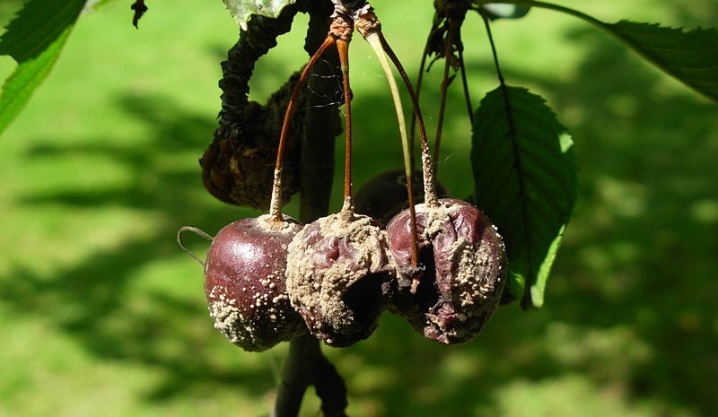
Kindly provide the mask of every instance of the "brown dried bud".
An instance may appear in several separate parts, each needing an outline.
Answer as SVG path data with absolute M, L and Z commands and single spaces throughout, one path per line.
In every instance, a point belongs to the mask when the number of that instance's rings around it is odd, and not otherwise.
M 233 107 L 227 107 L 223 112 L 219 127 L 214 134 L 214 139 L 200 160 L 203 182 L 207 190 L 215 197 L 224 202 L 266 210 L 269 206 L 276 162 L 277 151 L 283 120 L 290 95 L 298 79 L 298 74 L 294 74 L 286 84 L 270 98 L 267 104 L 262 106 L 255 102 L 250 102 L 239 111 Z M 299 161 L 301 149 L 301 134 L 303 127 L 303 112 L 297 110 L 293 115 L 289 129 L 284 157 L 282 182 L 283 196 L 283 203 L 287 203 L 293 194 L 299 191 Z M 300 105 L 303 101 L 304 95 L 300 94 L 298 101 Z M 238 114 L 228 115 L 229 111 L 238 111 Z

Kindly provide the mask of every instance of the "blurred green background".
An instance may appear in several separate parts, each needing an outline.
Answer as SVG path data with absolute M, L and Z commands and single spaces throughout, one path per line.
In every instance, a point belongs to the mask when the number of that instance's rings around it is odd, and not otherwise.
M 202 268 L 176 246 L 175 233 L 181 225 L 195 225 L 212 234 L 234 219 L 258 214 L 214 201 L 200 185 L 198 159 L 211 139 L 219 106 L 219 64 L 237 38 L 237 28 L 219 0 L 152 1 L 138 31 L 132 26 L 128 0 L 82 17 L 53 72 L 15 123 L 0 138 L 0 333 L 0 416 L 261 416 L 270 410 L 286 345 L 261 354 L 243 353 L 213 329 L 203 299 Z M 445 347 L 424 340 L 396 317 L 387 315 L 372 338 L 347 349 L 325 349 L 348 382 L 352 417 L 520 416 L 714 416 L 718 406 L 718 198 L 718 107 L 647 65 L 608 36 L 572 18 L 535 9 L 524 20 L 495 22 L 494 32 L 507 81 L 543 95 L 574 136 L 581 172 L 580 198 L 548 287 L 545 308 L 527 314 L 514 305 L 501 308 L 479 339 L 465 346 Z M 351 52 L 355 131 L 355 184 L 402 162 L 387 86 L 368 46 L 357 37 Z M 718 3 L 712 0 L 614 0 L 603 2 L 563 2 L 611 23 L 622 18 L 678 26 L 718 26 Z M 411 74 L 415 73 L 432 16 L 431 1 L 373 1 L 387 37 Z M 469 168 L 470 130 L 457 84 L 452 90 L 439 176 L 455 195 L 471 193 Z M 252 98 L 262 101 L 307 59 L 301 48 L 307 17 L 299 17 L 292 35 L 281 38 L 279 47 L 263 58 L 252 82 Z M 497 85 L 481 20 L 471 14 L 463 27 L 473 102 Z M 423 95 L 427 120 L 433 124 L 441 63 L 428 75 Z M 6 22 L 21 2 L 2 0 L 0 21 Z M 309 394 L 301 415 L 318 416 L 318 402 Z M 0 78 L 9 75 L 14 64 L 7 56 L 0 59 Z M 202 257 L 207 242 L 190 238 L 190 247 Z

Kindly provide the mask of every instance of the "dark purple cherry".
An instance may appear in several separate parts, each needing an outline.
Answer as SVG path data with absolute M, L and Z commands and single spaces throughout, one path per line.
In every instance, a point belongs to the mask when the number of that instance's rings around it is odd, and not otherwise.
M 272 220 L 268 214 L 257 218 L 241 219 L 226 226 L 218 232 L 209 249 L 205 266 L 205 292 L 214 326 L 234 344 L 248 351 L 262 351 L 307 331 L 303 321 L 291 306 L 285 284 L 285 275 L 287 248 L 291 240 L 302 227 L 298 222 L 286 216 L 284 222 Z
M 398 285 L 393 307 L 418 331 L 428 338 L 445 344 L 464 343 L 478 335 L 497 307 L 506 281 L 507 260 L 502 239 L 486 216 L 474 206 L 461 200 L 439 198 L 437 206 L 416 205 L 416 223 L 420 270 L 411 267 L 412 248 L 410 214 L 408 210 L 403 211 L 393 218 L 387 227 L 388 245 L 397 265 Z
M 394 268 L 387 250 L 385 232 L 369 217 L 355 214 L 349 210 L 322 218 L 306 225 L 295 237 L 290 245 L 287 263 L 287 290 L 293 306 L 303 318 L 311 334 L 331 346 L 342 347 L 351 345 L 370 336 L 376 327 L 378 319 L 385 308 L 391 295 L 391 286 Z

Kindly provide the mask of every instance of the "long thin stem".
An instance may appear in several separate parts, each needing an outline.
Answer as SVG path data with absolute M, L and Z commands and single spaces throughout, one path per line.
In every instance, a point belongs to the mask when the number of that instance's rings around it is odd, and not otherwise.
M 482 14 L 490 45 L 492 50 L 492 54 L 505 105 L 504 112 L 505 110 L 508 125 L 510 130 L 510 138 L 516 138 L 514 116 L 511 105 L 508 88 L 501 70 L 497 51 L 491 30 L 489 19 Z M 522 307 L 526 309 L 533 306 L 531 299 L 531 292 L 527 290 L 524 293 L 521 303 Z M 516 154 L 515 158 L 517 169 L 522 170 L 522 163 L 521 158 Z M 523 190 L 524 185 L 520 182 L 519 185 Z M 528 212 L 524 206 L 523 213 Z
M 302 139 L 302 151 L 300 157 L 300 183 L 301 189 L 299 206 L 300 220 L 306 224 L 328 214 L 335 169 L 334 153 L 336 144 L 336 137 L 341 131 L 341 119 L 339 115 L 339 103 L 327 100 L 336 92 L 336 79 L 341 76 L 338 55 L 335 49 L 330 48 L 322 56 L 322 60 L 315 65 L 307 82 L 307 88 L 312 93 L 306 94 L 306 106 Z M 334 10 L 330 0 L 313 0 L 306 3 L 309 21 L 304 48 L 311 57 L 326 39 L 330 25 L 326 18 Z
M 460 26 L 456 27 L 455 20 L 450 18 L 448 22 L 449 26 L 447 36 L 447 40 L 444 54 L 445 58 L 445 62 L 441 86 L 439 112 L 437 121 L 436 134 L 434 140 L 434 146 L 433 165 L 434 175 L 437 175 L 438 169 L 438 162 L 440 154 L 441 141 L 443 132 L 443 128 L 446 106 L 446 102 L 449 84 L 450 84 L 449 75 L 449 70 L 451 66 L 449 57 L 452 53 L 454 42 L 454 30 L 458 30 Z
M 438 16 L 435 16 L 434 21 L 430 30 L 420 62 L 416 85 L 416 94 L 417 102 L 420 102 L 420 96 L 423 79 L 426 66 L 426 61 L 430 53 L 429 46 L 432 35 L 438 27 Z M 414 150 L 414 142 L 417 119 L 415 113 L 412 112 L 409 137 L 410 141 L 409 145 L 410 149 Z M 413 157 L 413 151 L 412 153 L 412 159 Z
M 425 127 L 421 113 L 417 97 L 407 74 L 398 58 L 386 40 L 381 32 L 377 30 L 381 45 L 384 51 L 391 59 L 404 82 L 412 102 L 412 108 L 418 121 L 420 134 L 421 145 L 422 168 L 424 183 L 424 204 L 428 207 L 435 207 L 439 205 L 435 187 L 435 178 L 432 171 L 433 165 Z M 418 242 L 416 222 L 416 216 L 413 205 L 410 210 L 410 224 L 412 239 L 412 255 L 411 262 L 412 272 L 412 281 L 410 291 L 412 294 L 416 294 L 420 281 L 423 270 L 419 268 L 418 257 Z M 414 180 L 410 177 L 408 177 L 409 182 Z
M 435 179 L 432 169 L 432 161 L 431 154 L 423 118 L 415 91 L 403 66 L 398 58 L 382 34 L 378 32 L 382 47 L 385 52 L 393 62 L 406 86 L 412 105 L 413 110 L 417 118 L 419 129 L 423 171 L 424 177 L 424 201 L 427 206 L 436 206 L 438 202 L 435 186 Z
M 463 47 L 460 47 L 458 51 L 459 57 L 460 70 L 462 82 L 462 88 L 464 93 L 465 103 L 467 107 L 468 114 L 470 122 L 474 121 L 473 120 L 473 107 L 470 96 L 466 71 L 466 67 L 464 63 L 463 51 Z M 460 37 L 461 33 L 459 30 L 459 37 L 458 41 L 461 46 L 462 43 Z
M 392 70 L 387 60 L 388 55 L 401 75 L 404 82 L 408 84 L 413 106 L 414 113 L 419 122 L 420 134 L 422 138 L 422 146 L 427 142 L 426 133 L 421 114 L 418 110 L 418 101 L 406 73 L 386 41 L 380 29 L 380 24 L 370 5 L 367 3 L 353 14 L 356 28 L 372 48 L 380 63 L 389 85 L 397 117 L 401 139 L 404 161 L 410 217 L 411 251 L 411 273 L 415 276 L 414 281 L 418 283 L 419 262 L 418 239 L 416 221 L 416 211 L 414 201 L 413 179 L 414 169 L 413 149 L 409 147 L 410 142 L 407 134 L 401 99 Z M 425 199 L 428 197 L 425 189 Z
M 292 114 L 296 105 L 296 99 L 308 75 L 315 64 L 318 60 L 328 48 L 336 43 L 336 37 L 328 36 L 311 58 L 301 73 L 296 85 L 290 97 L 283 121 L 277 152 L 273 182 L 272 195 L 270 202 L 270 211 L 271 219 L 275 221 L 283 221 L 281 212 L 282 202 L 282 188 L 281 184 L 284 153 L 286 146 L 286 140 L 291 120 Z
M 526 0 L 503 0 L 500 2 L 511 4 L 543 8 L 561 12 L 578 18 L 600 28 L 605 29 L 606 24 L 582 12 L 560 5 L 540 1 Z M 472 5 L 475 7 L 481 6 L 482 4 L 495 2 L 491 0 L 486 0 L 479 4 Z
M 180 248 L 190 255 L 197 262 L 204 267 L 205 265 L 205 261 L 197 256 L 188 248 L 184 244 L 182 236 L 183 236 L 183 233 L 188 231 L 193 233 L 210 241 L 213 241 L 214 237 L 208 234 L 202 230 L 196 227 L 188 226 L 183 226 L 178 230 L 176 238 Z
M 388 81 L 397 117 L 401 139 L 407 187 L 408 203 L 408 207 L 410 211 L 412 244 L 411 263 L 412 268 L 417 268 L 419 264 L 418 245 L 416 229 L 416 216 L 414 198 L 413 182 L 414 168 L 413 150 L 409 146 L 410 142 L 406 130 L 406 123 L 404 117 L 400 94 L 395 79 L 385 55 L 385 50 L 383 46 L 381 32 L 377 31 L 371 31 L 364 36 L 374 51 L 377 56 Z M 420 129 L 425 137 L 425 132 L 423 128 L 423 120 L 420 120 Z
M 343 89 L 345 110 L 345 140 L 344 171 L 344 198 L 342 211 L 347 211 L 352 210 L 352 205 L 351 201 L 352 195 L 352 124 L 351 97 L 351 92 L 349 78 L 349 58 L 348 53 L 350 41 L 342 39 L 337 40 L 337 46 L 342 74 Z
M 498 79 L 502 88 L 505 88 L 505 80 L 502 73 L 498 57 L 497 49 L 495 45 L 490 25 L 489 19 L 485 16 L 481 15 L 484 23 L 492 53 L 492 56 L 497 74 Z
M 445 116 L 446 102 L 449 80 L 449 69 L 450 65 L 447 59 L 445 63 L 441 86 L 439 110 L 437 121 L 436 131 L 434 141 L 433 168 L 435 175 L 437 175 L 438 169 L 438 161 L 440 157 L 440 150 L 443 131 L 444 117 Z
M 377 56 L 386 77 L 390 90 L 394 105 L 402 144 L 402 148 L 407 179 L 407 183 L 411 184 L 410 177 L 413 173 L 413 167 L 411 167 L 411 158 L 412 150 L 410 149 L 406 126 L 400 94 L 390 66 L 386 58 L 378 32 L 372 32 L 365 37 Z M 409 199 L 413 197 L 410 192 Z M 409 206 L 413 205 L 411 200 Z

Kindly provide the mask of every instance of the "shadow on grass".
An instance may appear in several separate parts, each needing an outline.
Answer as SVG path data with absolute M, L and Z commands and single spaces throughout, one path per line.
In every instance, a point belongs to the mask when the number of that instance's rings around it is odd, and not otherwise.
M 174 238 L 180 224 L 197 224 L 213 232 L 235 219 L 253 212 L 197 198 L 204 191 L 201 184 L 199 164 L 173 164 L 173 154 L 190 154 L 196 162 L 211 137 L 215 122 L 189 114 L 166 98 L 124 97 L 117 104 L 155 130 L 142 148 L 131 148 L 109 138 L 75 148 L 62 145 L 33 147 L 28 153 L 29 158 L 62 158 L 66 155 L 82 155 L 114 162 L 132 174 L 132 180 L 121 187 L 93 193 L 73 190 L 43 193 L 27 197 L 22 203 L 30 207 L 59 205 L 72 208 L 119 207 L 146 213 L 152 234 L 126 239 L 109 250 L 99 250 L 89 255 L 87 261 L 72 268 L 55 271 L 53 277 L 37 276 L 26 270 L 14 271 L 14 280 L 4 280 L 0 298 L 19 312 L 51 312 L 50 320 L 84 345 L 87 350 L 103 360 L 143 364 L 164 374 L 164 382 L 147 394 L 150 399 L 170 398 L 201 387 L 235 386 L 260 397 L 275 386 L 274 381 L 264 368 L 239 367 L 227 368 L 209 342 L 215 335 L 203 300 L 201 268 L 195 264 L 197 297 L 182 298 L 155 291 L 141 291 L 142 285 L 136 281 L 142 270 L 157 262 L 179 256 L 181 252 Z
M 657 71 L 638 61 L 634 54 L 592 31 L 571 34 L 590 50 L 575 83 L 566 84 L 556 92 L 558 107 L 579 115 L 580 124 L 573 129 L 578 140 L 579 162 L 584 174 L 579 213 L 584 222 L 577 224 L 561 270 L 576 271 L 579 287 L 561 293 L 561 298 L 567 299 L 565 320 L 575 325 L 626 326 L 651 349 L 649 357 L 632 368 L 626 381 L 629 393 L 644 399 L 660 397 L 671 403 L 708 415 L 718 407 L 718 402 L 707 382 L 718 377 L 718 336 L 715 327 L 717 288 L 714 275 L 718 269 L 718 198 L 715 180 L 718 174 L 715 162 L 718 150 L 718 107 L 691 94 L 689 90 L 667 89 L 665 80 Z M 597 300 L 603 303 L 587 310 L 585 300 Z

